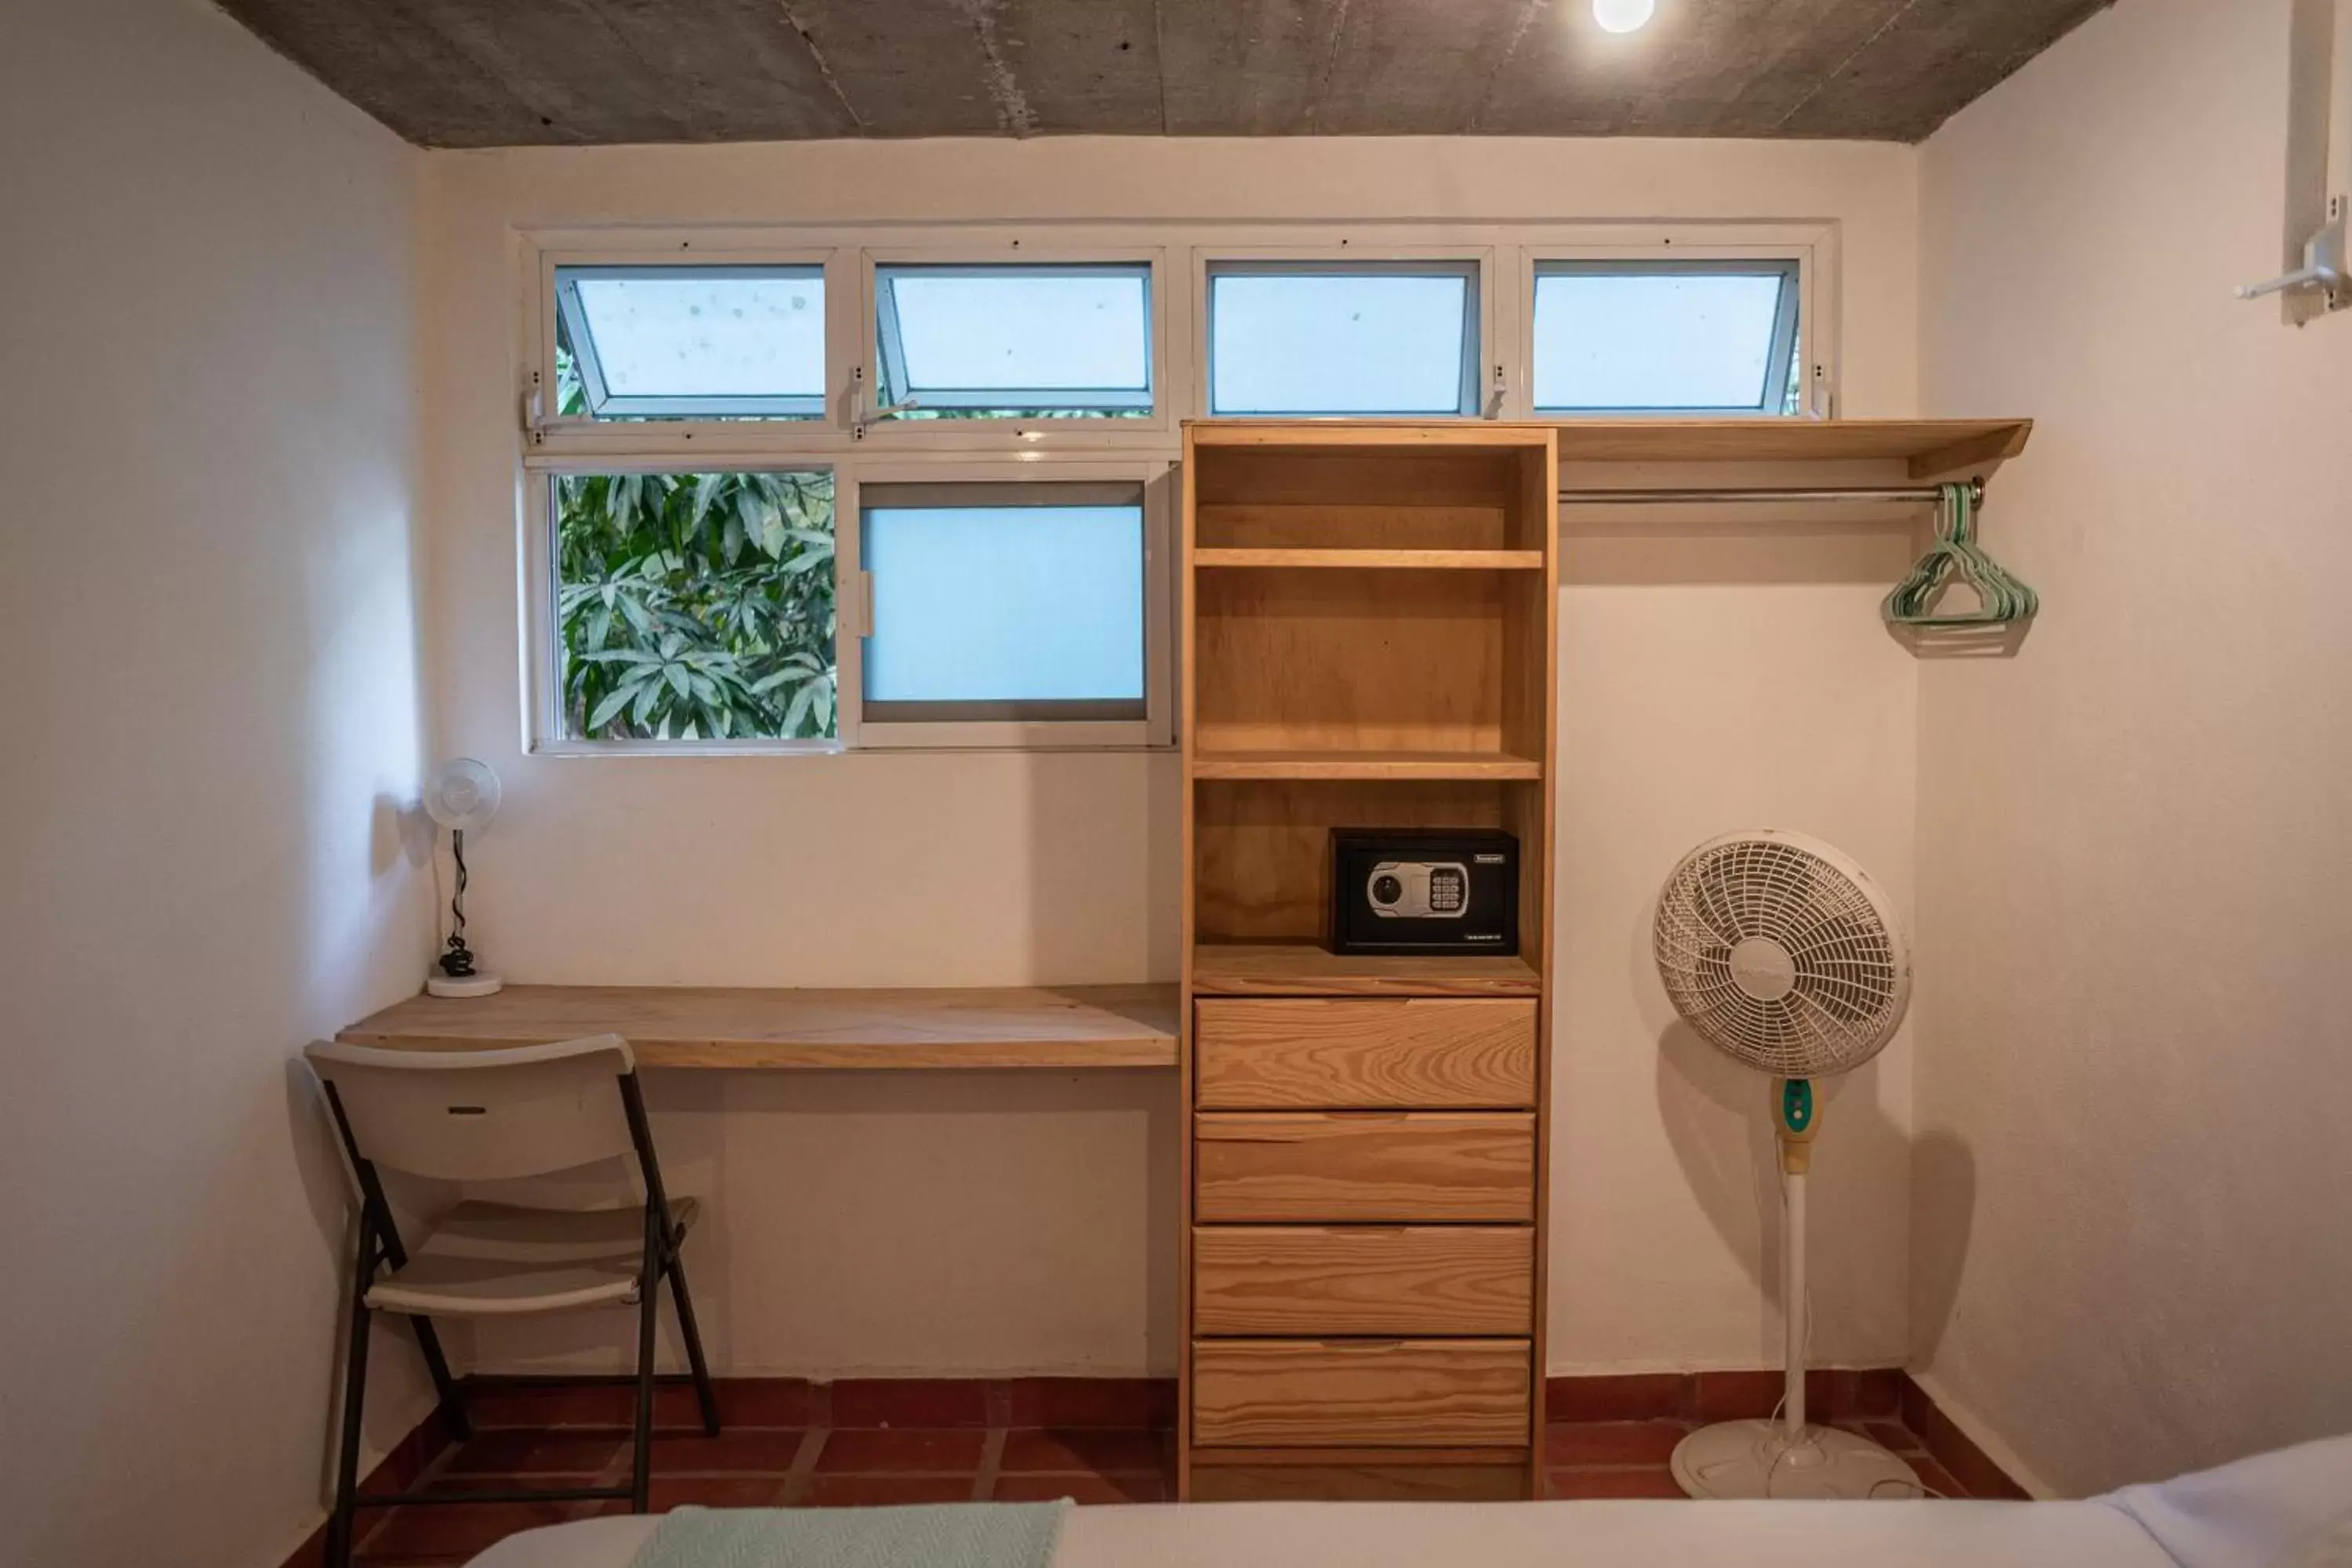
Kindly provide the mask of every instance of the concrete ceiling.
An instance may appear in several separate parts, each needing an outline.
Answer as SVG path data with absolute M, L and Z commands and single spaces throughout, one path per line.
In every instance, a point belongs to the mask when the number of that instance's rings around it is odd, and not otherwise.
M 268 41 L 413 142 L 448 147 L 940 136 L 1424 134 L 1730 136 L 1917 141 L 2110 0 L 1661 0 L 1650 27 L 1624 38 L 1601 32 L 1585 0 L 223 0 L 226 9 Z

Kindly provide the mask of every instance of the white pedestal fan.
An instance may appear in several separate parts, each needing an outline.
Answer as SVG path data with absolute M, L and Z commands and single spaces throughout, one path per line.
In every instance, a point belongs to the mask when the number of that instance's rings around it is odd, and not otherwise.
M 1709 1425 L 1685 1437 L 1672 1455 L 1672 1472 L 1687 1495 L 1705 1498 L 1893 1499 L 1921 1496 L 1925 1490 L 1906 1463 L 1875 1443 L 1806 1421 L 1805 1186 L 1819 1116 L 1812 1079 L 1857 1068 L 1885 1047 L 1903 1020 L 1911 987 L 1908 945 L 1885 897 L 1861 868 L 1836 848 L 1798 834 L 1764 830 L 1710 839 L 1678 863 L 1661 892 L 1654 930 L 1654 953 L 1666 991 L 1679 1015 L 1705 1039 L 1745 1065 L 1773 1074 L 1771 1103 L 1781 1163 L 1784 1212 L 1783 1293 L 1785 1393 L 1779 1419 Z

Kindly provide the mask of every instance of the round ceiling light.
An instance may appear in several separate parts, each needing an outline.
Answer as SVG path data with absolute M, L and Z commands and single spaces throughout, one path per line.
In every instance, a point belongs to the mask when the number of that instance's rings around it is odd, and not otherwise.
M 1604 30 L 1617 34 L 1632 33 L 1641 28 L 1653 18 L 1655 0 L 1593 0 L 1593 9 L 1596 21 Z

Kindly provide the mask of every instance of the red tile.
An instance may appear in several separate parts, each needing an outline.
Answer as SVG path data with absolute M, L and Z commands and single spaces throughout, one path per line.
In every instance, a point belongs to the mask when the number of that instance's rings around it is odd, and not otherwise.
M 1166 1466 L 1167 1440 L 1160 1432 L 1109 1428 L 1061 1430 L 1023 1429 L 1007 1432 L 1000 1467 L 1007 1473 L 1034 1472 L 1158 1475 Z
M 781 1476 L 792 1468 L 806 1435 L 797 1430 L 748 1427 L 725 1430 L 716 1438 L 696 1432 L 658 1433 L 655 1443 L 654 1466 L 656 1473 L 748 1473 Z
M 500 1503 L 404 1505 L 386 1510 L 381 1525 L 364 1540 L 360 1560 L 373 1563 L 439 1557 L 466 1559 L 510 1535 L 530 1529 L 563 1522 L 583 1513 L 582 1505 L 563 1503 Z
M 1934 1458 L 1922 1454 L 1904 1456 L 1921 1483 L 1930 1493 L 1948 1498 L 1967 1498 L 1972 1495 Z
M 450 1475 L 529 1475 L 593 1476 L 622 1454 L 627 1440 L 623 1433 L 609 1430 L 507 1428 L 481 1431 L 457 1449 L 445 1469 Z
M 817 1507 L 853 1506 L 880 1506 L 969 1501 L 974 1498 L 975 1478 L 967 1476 L 819 1475 L 812 1478 L 803 1505 Z
M 1168 1483 L 1158 1475 L 1111 1477 L 1089 1474 L 1009 1474 L 998 1478 L 992 1500 L 1004 1502 L 1047 1501 L 1067 1497 L 1081 1504 L 1156 1503 L 1168 1500 Z
M 634 1408 L 632 1391 L 614 1386 L 461 1387 L 461 1398 L 471 1423 L 478 1428 L 578 1426 L 620 1427 L 629 1425 Z
M 1837 1418 L 1893 1418 L 1898 1412 L 1904 1373 L 1895 1368 L 1820 1369 L 1807 1373 L 1808 1406 L 1822 1415 Z
M 1769 1417 L 1783 1396 L 1784 1382 L 1781 1373 L 1767 1371 L 1714 1371 L 1696 1373 L 1693 1414 L 1701 1422 Z
M 1176 1394 L 1172 1379 L 1062 1378 L 1038 1377 L 1012 1380 L 1008 1386 L 1007 1424 L 1013 1427 L 1100 1427 L 1145 1428 L 1171 1426 Z
M 1547 1419 L 1551 1422 L 1644 1420 L 1688 1417 L 1694 1410 L 1693 1380 L 1689 1374 L 1674 1373 L 1551 1378 L 1546 1384 Z
M 831 1425 L 836 1428 L 910 1427 L 982 1427 L 987 1426 L 990 1384 L 986 1380 L 906 1379 L 849 1379 L 831 1384 Z
M 825 1474 L 971 1474 L 977 1471 L 986 1441 L 986 1432 L 976 1428 L 944 1429 L 857 1429 L 831 1431 L 818 1458 L 815 1469 Z
M 1890 1421 L 1869 1420 L 1849 1426 L 1895 1453 L 1904 1456 L 1925 1453 L 1917 1438 L 1907 1428 Z
M 782 1505 L 784 1484 L 782 1476 L 746 1477 L 664 1477 L 657 1475 L 652 1479 L 649 1501 L 652 1510 L 659 1513 L 682 1505 L 719 1508 L 773 1507 Z M 627 1511 L 627 1504 L 618 1504 L 613 1511 Z
M 1680 1421 L 1554 1423 L 1546 1429 L 1546 1463 L 1552 1468 L 1664 1464 L 1690 1428 Z
M 730 1378 L 713 1380 L 723 1426 L 730 1429 L 740 1427 L 803 1428 L 828 1425 L 831 1417 L 827 1386 L 797 1378 Z
M 2022 1500 L 2030 1496 L 1945 1415 L 1923 1389 L 1906 1378 L 1901 1400 L 1902 1424 L 1916 1435 L 1924 1450 L 1933 1457 L 1968 1495 L 1973 1498 Z
M 1643 1468 L 1559 1469 L 1548 1474 L 1548 1494 L 1554 1499 L 1679 1499 L 1685 1495 L 1664 1468 Z

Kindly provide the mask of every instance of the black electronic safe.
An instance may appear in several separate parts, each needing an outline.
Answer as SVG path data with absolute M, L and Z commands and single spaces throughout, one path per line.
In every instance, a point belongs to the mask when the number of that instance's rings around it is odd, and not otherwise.
M 1514 835 L 1496 829 L 1385 829 L 1334 828 L 1331 835 L 1332 879 L 1330 939 L 1335 954 L 1517 954 L 1519 846 Z

